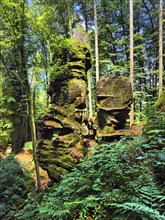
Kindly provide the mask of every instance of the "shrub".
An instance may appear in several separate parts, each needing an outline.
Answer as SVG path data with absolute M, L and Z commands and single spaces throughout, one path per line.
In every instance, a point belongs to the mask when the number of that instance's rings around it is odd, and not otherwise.
M 78 220 L 93 219 L 97 220 L 104 219 L 121 219 L 124 215 L 123 219 L 134 219 L 132 213 L 136 216 L 140 214 L 142 217 L 138 217 L 138 220 L 142 219 L 144 212 L 148 218 L 152 213 L 156 212 L 155 207 L 151 206 L 150 205 L 151 188 L 150 183 L 154 181 L 153 174 L 148 160 L 146 154 L 141 147 L 142 141 L 138 137 L 128 142 L 125 138 L 117 143 L 105 144 L 98 147 L 81 163 L 74 169 L 72 173 L 66 175 L 59 185 L 43 197 L 42 201 L 38 203 L 32 199 L 33 207 L 33 213 L 36 206 L 36 214 L 35 219 L 59 219 Z M 32 210 L 32 206 L 29 206 L 30 200 L 27 205 L 21 212 L 19 219 L 29 219 L 23 216 L 23 212 L 27 214 L 27 210 Z M 161 209 L 157 211 L 161 217 Z M 144 196 L 145 188 L 148 195 Z M 162 198 L 161 191 L 158 198 Z M 140 204 L 145 210 L 140 209 Z M 133 206 L 136 211 L 132 212 Z M 128 218 L 129 214 L 131 214 L 131 218 Z M 155 204 L 158 204 L 154 198 Z M 126 210 L 119 212 L 125 208 Z M 139 208 L 142 212 L 138 211 Z M 145 197 L 145 203 L 143 200 Z M 147 204 L 147 198 L 149 198 Z
M 34 183 L 33 181 L 30 177 L 25 175 L 22 170 L 19 163 L 17 161 L 12 155 L 10 155 L 4 159 L 0 159 L 0 210 L 0 218 L 5 219 L 14 219 L 14 213 L 21 209 L 22 208 L 24 204 L 24 200 L 29 190 L 31 190 L 32 184 Z
M 148 204 L 145 204 L 142 198 L 142 194 L 141 189 L 145 190 L 145 187 L 150 190 L 150 184 L 153 180 L 153 176 L 145 154 L 140 147 L 140 142 L 138 138 L 131 141 L 127 141 L 124 139 L 116 143 L 108 144 L 99 146 L 99 148 L 94 150 L 93 155 L 77 166 L 77 167 L 72 173 L 67 175 L 59 185 L 59 186 L 52 191 L 43 201 L 40 206 L 40 215 L 46 217 L 50 217 L 53 219 L 71 219 L 75 220 L 79 219 L 84 220 L 88 218 L 97 220 L 104 219 L 116 219 L 116 212 L 118 210 L 117 219 L 124 217 L 123 219 L 137 219 L 132 216 L 129 218 L 126 211 L 124 216 L 120 210 L 128 205 L 138 210 L 140 205 L 144 208 L 141 213 L 137 211 L 135 216 L 140 213 L 141 215 L 137 220 L 144 219 L 141 217 L 145 216 L 149 217 L 152 212 L 158 212 L 158 216 L 162 214 L 149 205 L 151 192 L 148 189 Z M 148 214 L 143 215 L 144 209 Z M 129 213 L 131 213 L 131 208 Z
M 3 99 L 1 96 L 0 101 L 0 148 L 4 151 L 5 151 L 10 140 L 12 131 L 13 131 L 13 125 L 10 118 L 13 112 L 10 110 L 9 109 L 10 104 L 14 102 L 15 101 L 12 97 L 8 97 L 4 96 Z

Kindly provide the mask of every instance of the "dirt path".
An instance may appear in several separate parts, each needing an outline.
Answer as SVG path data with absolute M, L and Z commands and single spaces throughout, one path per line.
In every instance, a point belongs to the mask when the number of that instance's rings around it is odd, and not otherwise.
M 32 173 L 33 178 L 36 179 L 35 173 L 35 169 L 32 153 L 24 150 L 21 151 L 15 156 L 22 166 L 23 168 L 24 169 Z M 47 186 L 47 184 L 50 180 L 48 176 L 47 172 L 40 167 L 39 170 L 40 171 L 41 185 L 42 188 L 46 188 Z

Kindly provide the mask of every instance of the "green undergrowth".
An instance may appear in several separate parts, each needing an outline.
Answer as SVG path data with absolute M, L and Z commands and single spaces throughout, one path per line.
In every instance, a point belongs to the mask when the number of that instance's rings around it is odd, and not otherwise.
M 71 173 L 64 176 L 61 182 L 48 190 L 48 192 L 42 193 L 35 197 L 31 195 L 26 202 L 26 205 L 16 216 L 18 220 L 32 219 L 77 220 L 151 220 L 165 220 L 165 193 L 164 186 L 165 182 L 164 175 L 165 161 L 164 136 L 163 129 L 165 129 L 164 116 L 160 114 L 149 119 L 142 136 L 134 138 L 124 138 L 119 141 L 111 143 L 104 143 L 91 150 L 89 154 Z
M 31 191 L 32 187 L 33 185 L 34 187 L 34 180 L 28 175 L 24 173 L 18 161 L 11 155 L 7 156 L 9 157 L 4 158 L 0 158 L 0 219 L 6 220 L 9 219 L 15 219 L 14 216 L 25 204 L 25 200 L 29 191 Z
M 49 219 L 56 220 L 165 220 L 165 144 L 164 139 L 165 122 L 164 113 L 153 113 L 148 122 L 141 136 L 137 137 L 127 137 L 123 138 L 119 141 L 115 141 L 111 143 L 103 143 L 91 150 L 85 160 L 78 164 L 71 173 L 65 175 L 61 182 L 46 190 L 37 194 L 29 193 L 24 202 L 24 207 L 21 207 L 14 215 L 13 219 L 24 220 L 45 220 Z

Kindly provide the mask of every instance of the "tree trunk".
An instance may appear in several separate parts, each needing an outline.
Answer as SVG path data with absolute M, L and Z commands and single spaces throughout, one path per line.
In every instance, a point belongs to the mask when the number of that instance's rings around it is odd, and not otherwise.
M 35 115 L 34 106 L 34 102 L 32 93 L 29 82 L 28 78 L 28 74 L 26 65 L 25 46 L 25 33 L 26 35 L 25 28 L 25 21 L 24 10 L 25 4 L 23 1 L 21 4 L 22 11 L 20 23 L 21 29 L 21 35 L 19 49 L 20 61 L 19 66 L 20 76 L 22 73 L 22 78 L 21 76 L 23 86 L 24 88 L 27 99 L 28 107 L 29 118 L 31 130 L 31 134 L 33 150 L 33 157 L 35 166 L 36 176 L 36 180 L 37 190 L 39 191 L 41 186 L 40 179 L 39 168 L 39 164 L 38 162 L 36 149 L 37 147 L 36 134 Z
M 85 23 L 85 31 L 88 32 L 88 18 L 87 5 L 87 0 L 83 0 L 83 11 Z
M 96 0 L 94 0 L 94 17 L 95 31 L 95 60 L 96 74 L 96 83 L 99 79 L 99 59 L 98 44 L 98 33 L 97 18 L 97 11 L 96 4 Z
M 134 44 L 133 33 L 134 35 L 133 30 L 133 0 L 130 0 L 130 79 L 132 87 L 132 91 L 134 91 Z M 134 122 L 134 102 L 131 106 L 130 117 L 130 126 L 132 126 Z
M 72 22 L 71 9 L 71 0 L 67 0 L 68 6 L 68 24 L 70 37 L 72 37 Z
M 159 11 L 159 96 L 161 95 L 163 88 L 163 0 L 160 0 Z
M 37 191 L 40 191 L 41 185 L 40 179 L 39 166 L 37 155 L 37 145 L 36 132 L 35 117 L 34 106 L 33 97 L 31 92 L 29 88 L 30 88 L 29 84 L 26 86 L 28 91 L 27 94 L 28 101 L 29 113 L 31 129 L 32 142 L 33 152 L 33 156 L 35 167 L 36 175 L 36 179 Z

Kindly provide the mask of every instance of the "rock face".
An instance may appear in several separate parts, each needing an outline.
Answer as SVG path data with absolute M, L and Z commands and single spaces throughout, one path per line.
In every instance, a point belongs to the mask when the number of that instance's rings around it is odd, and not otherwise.
M 116 130 L 123 129 L 125 125 L 128 114 L 130 110 L 130 107 L 133 101 L 133 97 L 131 85 L 130 81 L 125 77 L 107 77 L 98 81 L 97 86 L 97 98 L 98 120 L 98 124 L 97 135 L 100 136 L 104 136 L 109 134 Z
M 42 140 L 39 145 L 38 150 L 38 156 L 41 167 L 47 171 L 51 179 L 55 181 L 59 181 L 62 174 L 72 169 L 86 153 L 86 150 L 83 143 L 83 136 L 88 135 L 87 121 L 86 108 L 86 103 L 85 103 L 87 92 L 86 74 L 89 68 L 91 68 L 90 58 L 90 54 L 88 49 L 82 45 L 71 42 L 70 46 L 72 50 L 68 51 L 65 47 L 55 55 L 58 60 L 61 56 L 60 64 L 66 66 L 65 71 L 59 74 L 54 74 L 58 76 L 55 76 L 50 83 L 48 94 L 49 94 L 51 98 L 51 105 L 48 114 L 45 115 L 43 122 L 40 126 L 42 129 L 41 133 L 42 137 Z
M 127 78 L 121 77 L 109 77 L 101 79 L 97 84 L 97 107 L 98 111 L 97 116 L 89 120 L 86 111 L 87 82 L 87 72 L 91 67 L 90 53 L 87 47 L 75 41 L 71 41 L 69 45 L 65 42 L 63 46 L 53 54 L 51 79 L 48 91 L 51 99 L 51 104 L 48 113 L 44 116 L 41 124 L 40 124 L 42 140 L 38 146 L 38 157 L 40 165 L 43 169 L 47 170 L 49 177 L 54 181 L 60 181 L 61 175 L 71 170 L 87 153 L 87 146 L 90 147 L 94 141 L 95 135 L 103 137 L 112 133 L 116 130 L 124 128 L 127 116 L 130 110 L 130 106 L 133 100 L 131 85 Z

